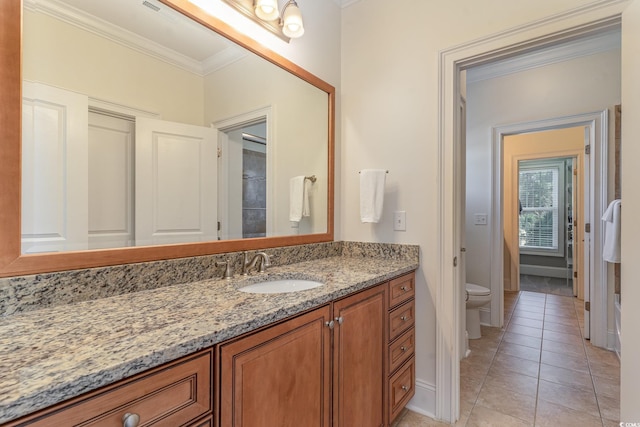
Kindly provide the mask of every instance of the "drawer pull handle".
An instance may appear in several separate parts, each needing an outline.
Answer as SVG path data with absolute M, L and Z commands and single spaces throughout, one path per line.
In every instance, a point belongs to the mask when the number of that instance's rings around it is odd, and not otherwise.
M 401 348 L 400 348 L 402 352 L 406 352 L 407 348 L 406 346 L 401 346 Z
M 407 287 L 406 286 L 402 286 L 400 289 L 405 292 L 407 291 Z
M 409 387 L 405 385 L 404 384 L 401 388 L 402 390 L 406 392 L 407 391 L 409 390 Z
M 341 315 L 340 317 L 336 317 L 335 320 L 336 321 L 337 321 L 340 326 L 343 322 L 343 318 Z
M 399 318 L 403 321 L 405 321 L 409 318 L 405 315 L 404 315 Z
M 139 425 L 140 419 L 139 415 L 134 413 L 125 413 L 122 418 L 123 423 L 123 427 L 136 427 Z

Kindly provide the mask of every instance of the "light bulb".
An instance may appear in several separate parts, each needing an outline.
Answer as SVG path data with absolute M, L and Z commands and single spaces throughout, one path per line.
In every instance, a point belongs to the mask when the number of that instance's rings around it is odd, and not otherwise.
M 261 19 L 267 21 L 271 21 L 279 18 L 279 14 L 277 0 L 256 0 L 254 8 L 256 15 Z
M 294 0 L 291 0 L 285 7 L 283 15 L 283 33 L 287 36 L 291 38 L 296 38 L 302 36 L 304 33 L 304 29 L 301 12 L 297 4 Z

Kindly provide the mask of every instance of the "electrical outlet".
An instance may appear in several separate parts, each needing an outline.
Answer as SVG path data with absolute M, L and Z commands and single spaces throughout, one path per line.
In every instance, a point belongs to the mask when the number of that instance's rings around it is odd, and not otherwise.
M 404 211 L 397 211 L 395 212 L 394 213 L 394 230 L 397 231 L 406 231 L 406 212 Z

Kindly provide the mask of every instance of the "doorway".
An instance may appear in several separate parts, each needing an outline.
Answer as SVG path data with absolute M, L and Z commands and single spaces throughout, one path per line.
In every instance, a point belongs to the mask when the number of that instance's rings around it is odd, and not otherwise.
M 525 26 L 511 32 L 476 41 L 441 52 L 440 59 L 441 80 L 440 109 L 443 113 L 440 122 L 440 159 L 442 179 L 439 195 L 442 205 L 440 220 L 440 241 L 442 273 L 438 281 L 438 298 L 436 306 L 440 326 L 451 325 L 451 330 L 447 327 L 438 330 L 436 339 L 437 381 L 436 413 L 438 417 L 453 420 L 459 416 L 458 396 L 459 371 L 456 367 L 460 354 L 460 325 L 464 323 L 464 316 L 459 307 L 464 276 L 455 262 L 450 265 L 449 260 L 469 255 L 469 248 L 464 256 L 459 240 L 459 232 L 456 228 L 462 205 L 460 187 L 457 177 L 460 172 L 459 145 L 460 115 L 456 108 L 458 95 L 464 85 L 459 82 L 459 72 L 479 64 L 492 62 L 500 58 L 512 57 L 515 52 L 529 52 L 536 46 L 544 46 L 582 37 L 587 37 L 601 31 L 619 26 L 621 8 L 601 5 L 596 14 L 587 15 L 579 11 L 573 12 L 571 22 L 567 21 L 563 30 L 558 32 L 558 23 L 554 21 L 539 23 L 534 27 Z M 551 95 L 562 92 L 562 86 L 555 90 L 545 86 L 544 93 L 547 98 L 534 121 L 542 117 L 561 117 L 557 122 L 566 122 L 571 117 L 575 123 L 588 125 L 593 136 L 603 135 L 606 142 L 607 135 L 602 126 L 606 128 L 608 111 L 588 106 L 592 104 L 585 100 L 591 95 L 587 90 L 575 98 L 583 104 L 572 111 L 595 111 L 572 116 L 560 112 L 559 103 L 550 102 Z M 501 125 L 500 123 L 523 123 L 523 119 L 509 120 L 511 109 L 489 131 L 493 145 L 512 130 L 513 125 Z M 499 215 L 490 215 L 503 207 L 501 197 L 495 197 L 485 211 L 489 213 L 487 229 L 499 230 L 497 222 Z M 606 183 L 606 151 L 595 156 L 598 160 L 592 165 L 598 169 L 594 173 L 600 183 Z M 591 316 L 604 321 L 605 330 L 597 330 L 595 335 L 606 342 L 606 307 L 600 306 L 595 312 L 593 303 Z M 602 189 L 606 190 L 606 185 L 592 190 L 597 194 L 592 203 L 594 211 L 600 211 L 604 199 Z M 595 220 L 591 232 L 594 247 L 599 247 L 602 231 Z M 503 239 L 492 238 L 489 252 L 494 258 L 504 243 Z M 493 191 L 501 180 L 491 179 L 488 184 L 484 181 L 485 191 Z M 534 84 L 520 87 L 529 90 L 530 95 L 542 94 Z M 595 290 L 606 297 L 605 281 L 595 285 Z M 494 101 L 484 105 L 504 104 L 502 98 L 493 94 Z M 497 263 L 491 263 L 491 274 L 499 278 L 503 271 L 493 271 Z M 602 101 L 601 106 L 615 105 L 616 101 Z M 503 310 L 503 300 L 498 306 L 497 314 Z M 577 83 L 569 78 L 564 85 Z M 452 349 L 446 345 L 450 342 L 457 343 Z M 613 97 L 620 97 L 619 86 Z M 602 322 L 598 321 L 595 326 L 602 328 Z M 593 266 L 598 266 L 601 262 L 594 260 Z M 495 165 L 496 156 L 490 156 Z M 475 213 L 467 207 L 470 216 Z M 499 168 L 489 167 L 490 172 Z M 467 97 L 467 106 L 472 98 Z M 607 299 L 601 299 L 601 305 Z

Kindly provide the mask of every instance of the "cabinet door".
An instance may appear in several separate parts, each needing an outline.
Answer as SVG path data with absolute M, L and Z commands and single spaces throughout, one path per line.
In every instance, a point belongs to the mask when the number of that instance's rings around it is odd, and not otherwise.
M 321 308 L 222 346 L 220 350 L 221 365 L 220 376 L 221 380 L 220 405 L 221 426 L 242 426 L 246 427 L 267 426 L 330 426 L 331 330 L 325 325 L 330 319 L 330 306 Z
M 378 427 L 384 425 L 386 407 L 385 403 L 385 369 L 387 346 L 387 340 L 385 327 L 386 299 L 386 284 L 359 293 L 334 303 L 334 377 L 333 392 L 334 426 L 343 426 Z

